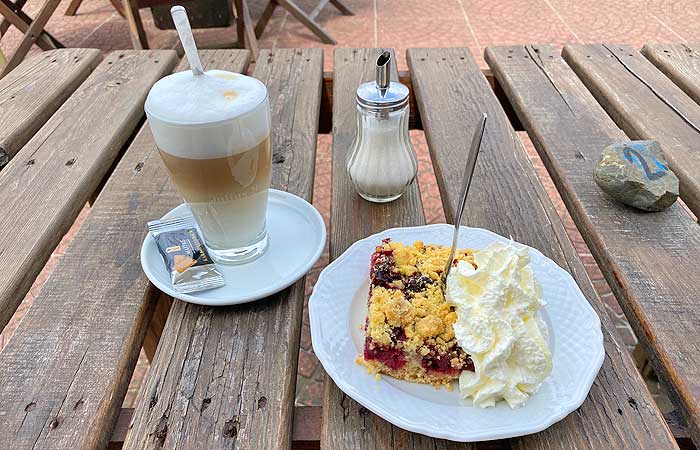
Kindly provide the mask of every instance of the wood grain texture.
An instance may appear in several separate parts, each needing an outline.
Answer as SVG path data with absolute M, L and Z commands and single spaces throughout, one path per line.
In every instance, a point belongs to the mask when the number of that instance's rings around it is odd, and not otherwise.
M 0 280 L 0 328 L 5 326 L 55 247 L 71 225 L 88 198 L 97 187 L 144 114 L 143 103 L 151 85 L 174 66 L 176 59 L 175 51 L 154 51 L 150 52 L 118 51 L 109 55 L 0 173 L 0 195 L 3 205 L 3 213 L 0 217 L 0 273 L 4 273 Z
M 662 72 L 668 77 L 696 102 L 700 104 L 700 44 L 680 44 L 647 44 L 642 48 L 641 53 L 648 59 Z
M 700 133 L 683 120 L 679 112 L 700 129 L 700 107 L 689 98 L 683 91 L 631 46 L 621 45 L 566 45 L 563 51 L 563 57 L 620 128 L 632 139 L 653 139 L 659 142 L 671 168 L 679 178 L 681 197 L 696 215 L 700 214 Z M 676 108 L 676 112 L 660 99 L 658 93 Z M 655 93 L 630 71 L 635 73 L 656 91 Z
M 355 92 L 360 83 L 375 79 L 375 61 L 380 49 L 335 49 L 334 56 L 333 115 L 332 184 L 330 239 L 330 256 L 332 260 L 338 257 L 355 241 L 391 227 L 423 225 L 425 221 L 417 183 L 410 185 L 408 190 L 399 200 L 385 204 L 376 204 L 365 201 L 356 194 L 345 169 L 345 161 L 354 139 L 356 126 Z M 447 449 L 470 448 L 470 446 L 433 439 L 406 431 L 394 426 L 373 414 L 346 395 L 327 376 L 323 397 L 323 419 L 321 437 L 321 448 L 329 450 L 356 449 L 415 449 L 432 448 Z M 398 73 L 394 70 L 391 79 L 398 79 Z M 497 442 L 492 448 L 501 448 Z
M 155 153 L 149 165 L 144 163 L 144 152 L 130 151 L 121 162 L 53 273 L 0 356 L 0 449 L 101 449 L 107 445 L 140 350 L 148 322 L 155 306 L 155 289 L 150 288 L 141 270 L 138 256 L 146 221 L 165 212 L 167 205 L 153 200 L 165 184 L 154 175 Z M 142 103 L 150 84 L 176 64 L 175 51 L 159 52 L 115 52 L 64 105 L 20 154 L 0 175 L 15 220 L 20 217 L 26 229 L 1 228 L 13 232 L 3 236 L 7 258 L 37 258 L 45 256 L 35 250 L 19 253 L 7 244 L 16 243 L 49 249 L 48 240 L 57 241 L 71 222 L 72 211 L 77 211 L 143 113 Z M 31 197 L 16 187 L 27 184 L 25 189 L 38 188 Z M 9 177 L 16 177 L 15 190 L 7 189 Z M 33 165 L 25 165 L 29 156 L 36 161 Z M 34 266 L 27 262 L 19 265 L 34 270 Z M 71 167 L 64 165 L 73 158 Z
M 140 394 L 133 423 L 125 444 L 126 449 L 158 448 L 217 449 L 282 449 L 291 447 L 297 361 L 304 299 L 304 279 L 291 287 L 265 300 L 233 307 L 205 307 L 179 302 L 174 303 L 159 344 L 147 381 Z M 253 74 L 268 86 L 272 113 L 273 171 L 273 186 L 311 200 L 322 76 L 322 51 L 318 49 L 291 50 L 261 51 Z M 225 62 L 208 60 L 206 66 L 236 69 Z M 172 208 L 178 202 L 169 202 Z
M 667 211 L 650 214 L 619 205 L 605 195 L 594 182 L 592 172 L 602 149 L 611 143 L 623 141 L 626 137 L 595 100 L 583 84 L 551 46 L 492 48 L 487 51 L 487 60 L 506 91 L 557 186 L 565 203 L 637 334 L 650 352 L 657 374 L 662 376 L 687 420 L 692 434 L 698 444 L 700 379 L 700 336 L 697 325 L 700 321 L 697 305 L 697 294 L 700 290 L 700 279 L 694 275 L 700 273 L 700 227 L 680 205 L 674 205 Z M 655 415 L 641 416 L 630 412 L 625 414 L 627 424 L 624 429 L 638 439 L 645 439 L 646 430 L 658 439 L 665 436 Z M 641 392 L 631 397 L 639 403 Z M 627 382 L 627 389 L 632 389 L 633 383 Z M 627 364 L 629 357 L 620 362 Z
M 0 170 L 18 152 L 80 85 L 94 69 L 103 57 L 98 49 L 61 49 L 40 53 L 28 58 L 7 76 L 0 80 L 0 124 Z
M 675 448 L 675 443 L 625 348 L 594 289 L 576 252 L 523 147 L 478 66 L 466 49 L 410 49 L 408 58 L 417 98 L 448 222 L 454 217 L 468 144 L 483 111 L 489 114 L 488 123 L 465 211 L 464 225 L 485 228 L 536 248 L 572 274 L 584 294 L 601 318 L 607 357 L 586 401 L 576 412 L 541 433 L 510 440 L 511 449 L 580 449 L 603 448 L 629 449 L 648 448 Z
M 293 440 L 292 449 L 313 448 L 319 449 L 319 441 L 321 426 L 321 406 L 294 406 L 294 414 L 292 438 Z M 110 440 L 110 448 L 115 448 L 121 450 L 134 415 L 134 408 L 122 408 L 120 412 Z

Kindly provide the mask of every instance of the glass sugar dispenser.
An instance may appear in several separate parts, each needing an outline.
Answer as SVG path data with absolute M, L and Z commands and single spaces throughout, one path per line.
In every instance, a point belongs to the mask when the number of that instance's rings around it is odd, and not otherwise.
M 390 51 L 383 51 L 376 60 L 376 80 L 359 85 L 356 94 L 357 120 L 357 133 L 346 164 L 348 174 L 356 190 L 361 197 L 371 202 L 384 203 L 398 199 L 415 178 L 417 173 L 417 159 L 411 143 L 408 129 L 409 113 L 409 91 L 406 85 L 390 80 L 392 57 Z

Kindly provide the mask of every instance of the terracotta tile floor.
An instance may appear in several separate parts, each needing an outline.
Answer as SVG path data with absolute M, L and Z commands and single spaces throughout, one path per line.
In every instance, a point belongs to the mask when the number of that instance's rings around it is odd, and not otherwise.
M 682 42 L 698 38 L 700 15 L 697 0 L 645 0 L 642 5 L 634 0 L 578 1 L 572 0 L 344 0 L 355 13 L 354 17 L 342 16 L 329 4 L 317 19 L 342 47 L 390 46 L 397 49 L 399 69 L 406 69 L 405 49 L 409 47 L 461 46 L 469 48 L 481 66 L 486 67 L 482 56 L 484 47 L 497 44 L 615 42 L 640 46 L 646 42 Z M 76 17 L 63 16 L 68 3 L 64 0 L 46 28 L 68 47 L 94 47 L 107 51 L 131 47 L 126 21 L 115 12 L 107 0 L 85 0 Z M 625 343 L 631 348 L 636 344 L 636 338 L 589 251 L 571 220 L 525 133 L 519 133 L 521 138 L 598 290 Z M 332 70 L 332 46 L 322 44 L 294 18 L 278 7 L 260 41 L 261 48 L 300 47 L 319 47 L 325 50 L 325 70 Z M 297 387 L 297 402 L 303 404 L 319 404 L 324 373 L 312 352 L 307 313 L 304 315 Z M 432 223 L 445 221 L 423 133 L 414 130 L 411 134 L 419 159 L 419 183 L 428 222 Z M 318 140 L 316 182 L 314 188 L 314 203 L 328 222 L 330 206 L 330 135 L 321 135 Z M 71 231 L 57 249 L 11 322 L 0 335 L 0 348 L 8 340 L 88 212 L 87 206 Z M 172 48 L 176 43 L 176 32 L 157 30 L 147 9 L 141 11 L 152 48 Z M 235 41 L 235 29 L 195 30 L 199 46 Z M 148 368 L 148 363 L 142 353 L 125 404 L 132 404 Z M 7 56 L 17 44 L 20 34 L 12 28 L 0 41 L 0 47 Z M 307 295 L 311 291 L 320 271 L 328 261 L 327 250 L 307 278 Z M 37 0 L 30 0 L 24 10 L 33 16 L 43 2 Z M 265 3 L 261 1 L 250 1 L 252 13 L 256 19 Z M 309 12 L 318 0 L 297 0 L 300 6 Z M 668 409 L 668 403 L 661 397 L 662 409 Z

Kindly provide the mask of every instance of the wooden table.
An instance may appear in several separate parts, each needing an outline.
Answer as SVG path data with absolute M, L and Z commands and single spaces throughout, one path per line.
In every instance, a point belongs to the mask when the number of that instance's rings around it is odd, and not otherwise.
M 52 50 L 28 59 L 0 82 L 0 154 L 3 158 L 0 173 L 0 326 L 5 326 L 56 246 L 87 201 L 93 202 L 90 213 L 0 356 L 0 449 L 184 448 L 282 449 L 286 448 L 361 449 L 623 449 L 670 449 L 700 445 L 700 299 L 700 226 L 681 203 L 662 213 L 644 214 L 617 205 L 600 193 L 590 173 L 600 151 L 608 144 L 630 138 L 658 139 L 680 180 L 683 200 L 696 215 L 700 210 L 700 135 L 690 126 L 700 122 L 700 45 L 653 45 L 641 51 L 625 46 L 566 46 L 563 53 L 549 46 L 493 47 L 485 52 L 493 74 L 482 72 L 466 49 L 408 49 L 409 73 L 393 73 L 413 88 L 411 127 L 425 130 L 448 223 L 454 217 L 460 173 L 470 135 L 482 112 L 489 113 L 489 125 L 465 215 L 465 224 L 489 229 L 537 248 L 571 273 L 602 320 L 607 358 L 583 407 L 542 433 L 504 441 L 461 445 L 405 432 L 374 416 L 326 380 L 322 409 L 293 406 L 304 295 L 304 280 L 266 300 L 236 307 L 210 308 L 170 300 L 150 285 L 140 269 L 139 250 L 147 222 L 181 202 L 160 162 L 148 126 L 143 123 L 143 103 L 150 86 L 166 73 L 187 68 L 171 50 L 117 51 L 102 59 L 100 51 L 80 49 Z M 317 133 L 333 133 L 332 217 L 330 224 L 330 258 L 336 258 L 354 241 L 388 227 L 423 224 L 425 220 L 417 183 L 399 201 L 382 205 L 368 204 L 354 193 L 343 166 L 355 129 L 354 92 L 359 83 L 372 78 L 376 49 L 336 49 L 333 73 L 324 73 L 321 49 L 262 51 L 252 74 L 268 85 L 273 116 L 274 186 L 311 200 Z M 662 416 L 594 288 L 515 130 L 527 130 L 565 203 L 672 398 L 679 415 Z M 247 50 L 206 50 L 201 56 L 206 66 L 245 72 L 251 56 Z M 134 410 L 120 408 L 142 347 L 152 363 Z

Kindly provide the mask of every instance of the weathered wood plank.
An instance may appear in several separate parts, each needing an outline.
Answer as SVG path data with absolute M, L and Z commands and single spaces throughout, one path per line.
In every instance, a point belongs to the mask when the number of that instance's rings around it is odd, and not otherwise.
M 28 58 L 7 76 L 0 80 L 0 143 L 0 170 L 46 122 L 51 116 L 68 98 L 88 76 L 102 59 L 101 51 L 95 49 L 61 49 L 44 52 Z
M 700 216 L 700 150 L 697 145 L 700 138 L 700 108 L 677 86 L 631 46 L 621 45 L 566 45 L 562 56 L 621 129 L 632 139 L 655 139 L 660 143 L 670 166 L 679 177 L 681 196 L 695 214 Z M 659 96 L 665 98 L 674 108 L 669 107 Z M 687 123 L 683 116 L 692 124 Z
M 140 350 L 148 322 L 155 306 L 154 295 L 141 271 L 138 257 L 146 220 L 164 213 L 165 204 L 153 201 L 165 183 L 153 176 L 153 162 L 145 165 L 142 154 L 132 151 L 124 158 L 56 268 L 0 356 L 0 448 L 100 449 L 107 445 Z M 151 83 L 175 66 L 175 51 L 139 52 L 114 52 L 6 168 L 0 179 L 11 216 L 25 227 L 5 222 L 1 228 L 9 233 L 2 236 L 6 260 L 2 270 L 16 277 L 13 261 L 27 270 L 27 277 L 33 279 L 35 267 L 29 260 L 43 258 L 70 223 L 72 211 L 81 208 L 87 195 L 95 186 L 143 113 L 142 104 Z M 22 286 L 23 282 L 16 279 L 2 287 Z M 12 243 L 27 246 L 13 251 Z M 26 165 L 30 157 L 35 164 Z
M 294 418 L 292 450 L 320 449 L 320 440 L 322 413 L 320 406 L 294 406 Z M 134 413 L 134 408 L 122 408 L 113 431 L 108 449 L 121 449 Z M 678 414 L 674 411 L 663 416 L 669 426 L 681 449 L 696 449 L 688 438 L 684 424 Z M 503 448 L 498 445 L 494 448 Z
M 375 78 L 375 61 L 380 49 L 335 49 L 334 54 L 333 115 L 332 186 L 330 237 L 330 256 L 332 260 L 338 257 L 355 241 L 390 227 L 422 225 L 425 221 L 417 183 L 412 184 L 406 194 L 397 201 L 386 204 L 375 204 L 365 201 L 356 194 L 345 168 L 346 157 L 354 138 L 356 126 L 355 91 L 359 84 Z M 394 426 L 368 411 L 345 394 L 327 376 L 323 397 L 323 418 L 321 436 L 321 448 L 331 450 L 353 449 L 446 448 L 470 448 L 465 445 L 436 440 L 406 431 Z M 399 79 L 395 68 L 391 78 Z
M 700 336 L 697 325 L 700 321 L 697 303 L 700 281 L 696 275 L 700 272 L 700 227 L 679 204 L 666 211 L 650 214 L 621 206 L 605 196 L 592 179 L 592 171 L 603 148 L 612 143 L 627 139 L 554 49 L 548 46 L 526 47 L 493 48 L 486 51 L 487 60 L 504 88 L 547 167 L 578 227 L 620 302 L 636 333 L 651 351 L 653 365 L 675 394 L 678 406 L 683 410 L 697 444 L 700 407 L 697 401 L 700 391 Z M 625 409 L 626 424 L 621 431 L 651 445 L 652 440 L 645 436 L 650 432 L 657 440 L 665 436 L 654 411 Z M 611 386 L 611 393 L 624 404 L 624 395 L 617 386 Z M 639 405 L 642 392 L 631 395 Z M 633 390 L 634 383 L 626 382 L 625 390 Z M 629 357 L 619 361 L 627 367 Z M 614 357 L 609 350 L 609 361 Z
M 319 441 L 321 426 L 321 406 L 294 406 L 294 414 L 292 440 L 293 440 L 292 449 L 312 448 L 319 449 Z M 117 448 L 121 449 L 128 432 L 134 415 L 134 408 L 122 408 L 110 440 L 110 448 Z
M 562 449 L 621 448 L 675 448 L 675 443 L 633 363 L 629 357 L 589 279 L 581 262 L 519 139 L 516 135 L 498 101 L 467 49 L 410 49 L 408 53 L 408 60 L 424 127 L 448 221 L 454 217 L 468 142 L 483 111 L 489 114 L 489 122 L 466 207 L 464 224 L 488 229 L 538 249 L 572 274 L 602 320 L 607 358 L 586 401 L 576 412 L 541 433 L 511 440 L 511 448 Z
M 146 382 L 138 400 L 132 427 L 124 448 L 198 448 L 283 449 L 291 446 L 297 361 L 303 308 L 304 284 L 303 279 L 288 289 L 263 301 L 232 307 L 210 308 L 179 302 L 174 303 Z M 253 74 L 268 86 L 273 118 L 273 186 L 310 199 L 312 191 L 316 142 L 322 78 L 322 51 L 318 49 L 291 50 L 261 51 Z M 207 61 L 208 67 L 222 67 L 221 61 Z M 151 146 L 144 138 L 138 141 Z M 172 207 L 178 202 L 167 202 Z
M 150 52 L 118 51 L 110 54 L 0 173 L 0 194 L 3 204 L 3 213 L 0 217 L 0 271 L 3 275 L 0 279 L 0 328 L 6 324 L 62 236 L 69 228 L 91 193 L 95 190 L 143 115 L 143 103 L 151 85 L 164 74 L 171 70 L 175 62 L 175 53 L 171 51 L 154 51 Z
M 642 48 L 641 53 L 648 59 L 661 71 L 665 74 L 689 96 L 698 103 L 700 104 L 700 44 L 647 44 Z

